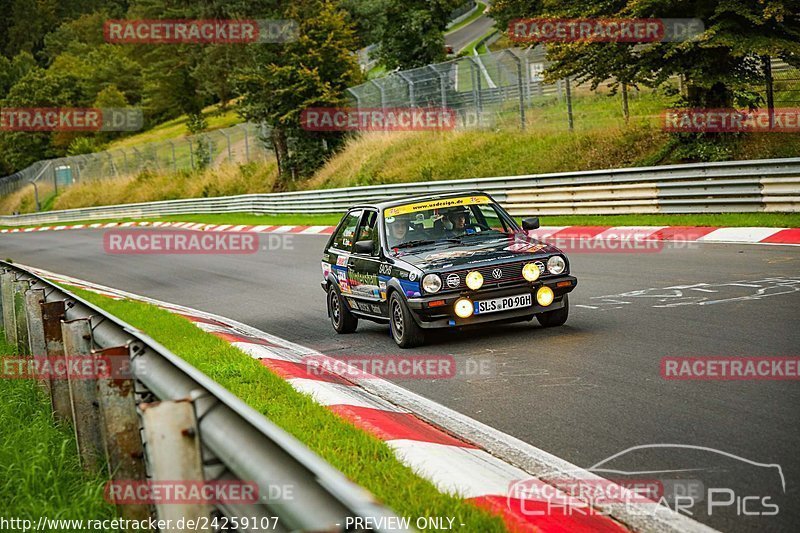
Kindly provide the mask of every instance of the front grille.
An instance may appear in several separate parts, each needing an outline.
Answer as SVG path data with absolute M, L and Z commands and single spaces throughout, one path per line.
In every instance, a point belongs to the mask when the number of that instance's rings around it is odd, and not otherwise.
M 462 290 L 467 289 L 466 282 L 466 275 L 472 271 L 479 271 L 485 280 L 482 288 L 496 288 L 519 283 L 525 280 L 522 275 L 522 268 L 528 261 L 524 262 L 520 262 L 486 266 L 467 269 L 444 273 L 440 274 L 442 278 L 443 285 L 442 290 Z M 540 268 L 541 278 L 548 275 L 545 261 L 538 260 L 534 261 Z M 455 275 L 458 278 L 456 286 L 456 280 Z

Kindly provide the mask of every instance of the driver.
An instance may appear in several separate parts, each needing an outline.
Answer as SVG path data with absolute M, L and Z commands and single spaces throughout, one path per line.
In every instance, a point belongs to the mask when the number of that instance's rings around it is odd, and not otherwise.
M 474 233 L 473 229 L 469 227 L 469 217 L 470 213 L 467 208 L 458 208 L 448 212 L 446 216 L 451 225 L 448 229 L 451 235 L 459 236 L 468 233 Z
M 386 219 L 389 232 L 390 247 L 393 247 L 399 244 L 403 243 L 409 231 L 410 216 L 404 214 L 389 218 Z

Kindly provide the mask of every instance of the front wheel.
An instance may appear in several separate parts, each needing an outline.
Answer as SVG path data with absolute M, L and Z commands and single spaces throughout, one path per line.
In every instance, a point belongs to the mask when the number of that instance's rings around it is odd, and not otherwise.
M 390 297 L 389 301 L 390 327 L 392 336 L 397 345 L 402 348 L 410 348 L 422 345 L 424 342 L 424 331 L 417 324 L 414 320 L 408 307 L 403 300 L 399 293 L 393 292 Z
M 352 333 L 357 329 L 358 319 L 350 311 L 347 307 L 341 295 L 332 284 L 328 289 L 328 298 L 327 296 L 328 312 L 332 326 L 337 333 L 341 334 Z
M 536 317 L 540 324 L 544 327 L 555 327 L 563 325 L 567 320 L 569 313 L 569 304 L 568 295 L 564 294 L 563 301 L 564 305 L 561 309 L 537 314 Z

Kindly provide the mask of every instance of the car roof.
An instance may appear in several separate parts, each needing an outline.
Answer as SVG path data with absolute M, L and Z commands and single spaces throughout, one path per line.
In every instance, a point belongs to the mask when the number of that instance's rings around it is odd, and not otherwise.
M 381 202 L 361 203 L 354 205 L 349 209 L 362 208 L 374 208 L 380 210 L 400 205 L 421 201 L 444 199 L 449 198 L 467 196 L 483 195 L 492 198 L 489 194 L 483 191 L 475 190 L 470 191 L 465 191 L 440 194 L 416 195 L 396 199 L 386 200 Z

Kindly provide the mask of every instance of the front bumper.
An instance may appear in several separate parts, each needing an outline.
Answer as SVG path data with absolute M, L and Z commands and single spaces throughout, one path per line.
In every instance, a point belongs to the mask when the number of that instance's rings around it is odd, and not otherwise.
M 563 296 L 573 290 L 577 285 L 577 280 L 574 276 L 564 275 L 530 283 L 519 284 L 510 287 L 483 289 L 476 291 L 467 290 L 454 293 L 448 293 L 417 298 L 408 298 L 407 303 L 417 324 L 424 329 L 455 327 L 527 317 L 540 313 L 557 310 L 564 307 Z M 522 294 L 527 292 L 531 293 L 533 305 L 521 308 L 477 315 L 473 315 L 467 318 L 459 318 L 454 311 L 454 304 L 458 299 L 467 298 L 471 301 L 476 301 Z M 536 291 L 543 286 L 549 286 L 554 291 L 554 300 L 552 304 L 546 307 L 539 305 L 536 301 Z M 430 302 L 444 301 L 443 305 L 430 307 Z

